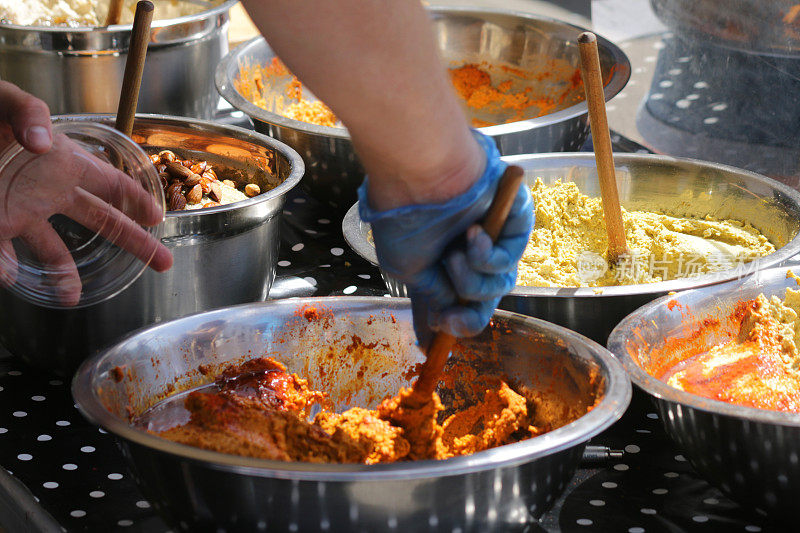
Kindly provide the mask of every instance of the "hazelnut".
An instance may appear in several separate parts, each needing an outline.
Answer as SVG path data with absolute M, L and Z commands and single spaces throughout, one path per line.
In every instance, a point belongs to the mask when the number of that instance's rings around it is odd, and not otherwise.
M 252 197 L 257 195 L 261 193 L 260 188 L 257 184 L 251 183 L 246 185 L 244 191 L 245 193 L 248 197 Z
M 174 162 L 177 158 L 174 152 L 168 150 L 164 150 L 158 153 L 160 162 L 164 163 L 169 162 Z

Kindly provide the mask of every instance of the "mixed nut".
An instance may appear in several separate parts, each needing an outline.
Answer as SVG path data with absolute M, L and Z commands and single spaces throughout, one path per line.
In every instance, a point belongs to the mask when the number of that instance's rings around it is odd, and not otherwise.
M 156 154 L 150 155 L 150 159 L 155 166 L 165 193 L 168 209 L 172 211 L 179 210 L 213 207 L 259 195 L 261 191 L 257 184 L 251 183 L 246 185 L 243 193 L 237 189 L 236 183 L 228 179 L 220 181 L 215 171 L 207 161 L 185 160 L 180 159 L 173 151 L 164 150 Z

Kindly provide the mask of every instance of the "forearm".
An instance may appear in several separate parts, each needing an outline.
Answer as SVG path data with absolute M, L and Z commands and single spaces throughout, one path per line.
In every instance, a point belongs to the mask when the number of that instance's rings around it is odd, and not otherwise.
M 478 176 L 484 163 L 483 154 L 470 134 L 467 123 L 439 58 L 427 15 L 417 0 L 244 0 L 245 7 L 274 50 L 294 73 L 320 98 L 327 103 L 349 129 L 355 147 L 370 176 L 370 201 L 376 209 L 386 209 L 408 204 L 442 201 L 466 190 Z

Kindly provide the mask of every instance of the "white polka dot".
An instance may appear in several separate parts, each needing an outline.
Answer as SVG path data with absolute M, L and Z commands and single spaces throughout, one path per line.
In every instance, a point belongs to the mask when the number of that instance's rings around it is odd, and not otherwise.
M 15 417 L 20 418 L 27 416 L 27 413 L 23 411 L 15 411 L 11 414 Z
M 593 521 L 589 519 L 583 518 L 576 520 L 576 524 L 583 526 L 589 526 L 593 524 Z
M 4 434 L 8 432 L 8 429 L 3 427 L 0 427 L 0 434 Z
M 312 229 L 305 229 L 305 232 L 310 235 L 316 235 L 318 232 Z
M 302 243 L 297 243 L 291 247 L 291 250 L 296 252 L 298 251 L 300 251 L 304 248 L 304 244 Z
M 121 520 L 120 519 L 117 523 L 118 526 L 124 527 L 128 527 L 132 525 L 133 525 L 133 521 L 125 519 Z
M 99 428 L 98 427 L 98 432 L 102 434 L 107 434 L 107 431 L 103 430 L 105 429 Z
M 74 510 L 70 512 L 70 516 L 74 517 L 75 518 L 81 518 L 86 516 L 86 512 L 82 510 Z
M 317 285 L 317 281 L 315 278 L 311 277 L 304 277 L 303 279 L 308 283 L 313 286 L 315 286 Z
M 4 390 L 4 389 L 1 385 L 0 388 L 0 392 Z
M 660 50 L 664 48 L 665 48 L 665 43 L 664 45 L 663 41 L 658 41 L 652 44 L 654 49 Z
M 714 505 L 719 504 L 719 500 L 715 498 L 707 498 L 703 500 L 703 502 L 709 505 Z
M 22 371 L 12 370 L 8 372 L 8 375 L 13 376 L 18 376 L 22 375 Z
M 633 454 L 638 453 L 641 451 L 640 447 L 636 445 L 626 445 L 624 449 L 625 452 Z
M 675 69 L 671 69 L 667 72 L 669 75 L 673 75 L 673 76 L 681 74 L 683 72 L 682 69 L 678 68 L 673 68 Z
M 353 294 L 357 289 L 357 287 L 352 285 L 343 289 L 343 294 L 348 294 L 346 295 Z
M 290 261 L 282 260 L 280 261 L 278 261 L 277 265 L 281 267 L 287 267 L 291 265 L 291 263 Z
M 45 397 L 40 395 L 36 395 L 31 397 L 31 400 L 38 402 L 45 401 L 46 398 Z
M 144 509 L 150 508 L 151 506 L 149 502 L 144 500 L 140 500 L 135 503 L 136 507 Z
M 330 250 L 330 253 L 335 256 L 341 256 L 344 252 L 343 248 L 335 247 Z
M 63 382 L 60 380 L 53 380 L 49 381 L 49 384 L 53 386 L 59 386 L 63 385 Z
M 92 446 L 84 446 L 80 448 L 80 451 L 84 453 L 93 453 L 95 450 L 96 449 Z
M 697 515 L 692 517 L 692 520 L 699 523 L 703 523 L 708 521 L 709 520 L 708 516 L 702 515 Z
M 650 95 L 650 99 L 655 100 L 659 100 L 663 99 L 664 95 L 661 93 L 654 93 Z
M 628 533 L 645 533 L 645 529 L 640 527 L 632 527 L 628 529 Z
M 708 83 L 703 81 L 699 81 L 693 85 L 694 88 L 699 89 L 704 89 L 709 87 L 709 85 Z
M 119 480 L 123 478 L 123 475 L 118 473 L 112 473 L 107 475 L 108 479 L 113 480 Z
M 647 413 L 646 416 L 647 418 L 652 419 L 658 419 L 658 414 L 656 413 Z
M 91 491 L 89 494 L 90 497 L 95 498 L 101 498 L 105 496 L 105 493 L 101 491 Z
M 321 218 L 322 219 L 318 219 L 318 223 L 323 224 L 329 224 L 330 222 L 330 220 L 329 219 Z
M 28 461 L 32 459 L 34 457 L 31 455 L 26 453 L 22 453 L 17 455 L 17 459 L 23 461 Z
M 614 465 L 614 470 L 621 471 L 625 471 L 629 470 L 629 466 L 626 464 L 621 463 L 621 464 Z
M 37 441 L 44 442 L 49 441 L 53 438 L 49 435 L 45 434 L 42 434 L 37 437 Z
M 617 488 L 618 484 L 614 482 L 603 482 L 601 485 L 602 487 L 611 489 L 616 488 Z
M 322 268 L 328 268 L 332 266 L 329 264 L 321 264 L 323 265 L 318 265 Z
M 763 530 L 762 529 L 762 528 L 758 526 L 754 525 L 749 525 L 745 526 L 745 531 L 747 531 L 751 533 L 757 533 Z
M 287 215 L 292 215 L 292 212 L 290 210 L 284 209 L 283 213 Z
M 651 432 L 650 430 L 642 429 L 638 429 L 637 428 L 636 433 L 645 434 L 650 434 Z
M 652 493 L 656 495 L 663 495 L 668 493 L 668 490 L 663 488 L 656 488 L 658 489 L 653 489 Z
M 676 478 L 680 475 L 678 473 L 674 472 L 668 472 L 664 473 L 664 476 L 668 478 Z
M 675 456 L 674 459 L 679 462 L 685 462 L 686 460 L 686 459 L 683 455 L 679 454 Z
M 65 420 L 60 420 L 55 423 L 58 426 L 65 427 L 70 425 L 70 422 Z
M 673 86 L 673 82 L 670 80 L 662 80 L 658 85 L 663 88 L 668 88 Z
M 711 105 L 711 109 L 714 111 L 723 111 L 727 109 L 727 104 L 723 103 L 717 103 Z
M 718 117 L 708 117 L 704 119 L 703 118 L 703 123 L 708 124 L 714 124 L 718 122 L 719 121 Z
M 368 274 L 358 274 L 358 277 L 362 279 L 371 279 L 371 276 Z
M 75 470 L 78 468 L 77 465 L 69 463 L 62 465 L 62 467 L 64 470 L 71 471 Z
M 295 197 L 293 201 L 298 204 L 301 204 L 306 202 L 307 201 L 303 198 L 299 197 L 296 198 Z
M 657 512 L 655 509 L 649 508 L 643 508 L 639 510 L 642 514 L 653 515 L 657 514 Z
M 596 507 L 601 507 L 605 505 L 605 501 L 603 500 L 596 499 L 595 500 L 591 500 L 590 499 L 589 504 Z
M 691 101 L 684 99 L 682 99 L 675 102 L 675 106 L 681 109 L 685 109 L 691 106 Z
M 60 485 L 56 482 L 48 481 L 50 482 L 45 482 L 43 483 L 43 487 L 49 489 L 54 489 L 58 487 Z

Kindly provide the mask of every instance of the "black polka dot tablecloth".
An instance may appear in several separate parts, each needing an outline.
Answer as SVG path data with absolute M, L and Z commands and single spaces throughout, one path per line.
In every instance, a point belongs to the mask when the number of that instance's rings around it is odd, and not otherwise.
M 138 490 L 111 435 L 85 421 L 74 406 L 67 381 L 45 374 L 7 356 L 0 357 L 0 528 L 4 524 L 10 530 L 120 531 L 163 532 L 170 530 Z M 754 532 L 774 530 L 758 514 L 739 507 L 697 476 L 691 466 L 668 439 L 649 400 L 638 392 L 629 410 L 619 422 L 593 440 L 592 444 L 625 451 L 621 458 L 583 464 L 563 495 L 539 523 L 530 524 L 529 531 L 620 531 L 632 533 L 690 531 L 721 532 Z M 353 253 L 343 240 L 340 219 L 298 190 L 289 196 L 282 221 L 281 248 L 276 279 L 271 298 L 318 295 L 387 295 L 378 271 Z M 642 150 L 640 146 L 615 136 L 615 148 L 630 151 Z

